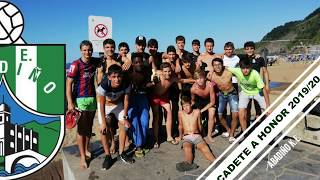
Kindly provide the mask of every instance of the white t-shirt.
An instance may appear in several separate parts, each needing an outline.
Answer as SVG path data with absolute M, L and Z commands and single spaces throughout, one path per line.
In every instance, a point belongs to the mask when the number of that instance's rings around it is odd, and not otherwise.
M 233 57 L 229 57 L 225 55 L 224 54 L 223 62 L 224 66 L 228 67 L 235 68 L 237 64 L 238 64 L 240 59 L 239 58 L 237 55 L 231 56 Z M 237 83 L 237 80 L 235 76 L 233 76 L 232 79 L 232 83 Z

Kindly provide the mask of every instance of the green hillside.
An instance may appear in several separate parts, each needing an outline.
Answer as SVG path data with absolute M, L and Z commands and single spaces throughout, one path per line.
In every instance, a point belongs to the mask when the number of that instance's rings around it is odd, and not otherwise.
M 32 129 L 37 132 L 38 132 L 39 136 L 39 153 L 44 154 L 42 155 L 48 156 L 51 154 L 55 147 L 58 141 L 60 133 L 60 122 L 59 120 L 46 124 L 42 125 L 37 123 L 36 121 L 32 121 L 28 123 L 21 125 L 25 127 L 25 128 Z
M 292 31 L 295 31 L 296 25 L 302 22 L 300 21 L 294 21 L 286 23 L 283 25 L 281 25 L 275 28 L 270 32 L 265 35 L 262 39 L 262 41 L 269 41 L 282 39 L 284 37 Z
M 296 45 L 300 45 L 302 42 L 305 46 L 306 45 L 320 44 L 320 8 L 315 9 L 312 13 L 302 20 L 300 20 L 288 22 L 283 25 L 276 27 L 262 38 L 262 41 L 288 40 L 290 40 L 289 42 L 283 43 L 282 44 L 283 48 L 287 48 L 289 49 L 294 46 Z

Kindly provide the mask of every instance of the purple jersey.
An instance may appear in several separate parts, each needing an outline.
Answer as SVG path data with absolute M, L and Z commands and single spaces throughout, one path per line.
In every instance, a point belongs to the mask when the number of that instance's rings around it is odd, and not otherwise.
M 67 75 L 69 78 L 73 78 L 74 80 L 73 92 L 74 92 L 77 98 L 80 97 L 95 97 L 96 95 L 94 83 L 94 77 L 95 73 L 98 63 L 99 59 L 92 58 L 89 62 L 85 63 L 80 59 L 74 61 L 71 65 L 69 71 Z

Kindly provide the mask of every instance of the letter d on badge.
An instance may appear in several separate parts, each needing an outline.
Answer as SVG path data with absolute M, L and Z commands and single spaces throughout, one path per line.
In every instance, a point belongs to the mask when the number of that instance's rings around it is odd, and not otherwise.
M 1 61 L 0 59 L 0 73 L 6 73 L 8 69 L 8 65 L 6 61 Z

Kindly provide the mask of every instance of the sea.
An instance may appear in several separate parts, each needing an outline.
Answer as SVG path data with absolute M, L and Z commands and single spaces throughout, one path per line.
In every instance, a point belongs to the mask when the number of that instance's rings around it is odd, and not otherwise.
M 36 163 L 30 166 L 31 167 L 26 167 L 21 164 L 17 163 L 19 164 L 16 164 L 15 169 L 16 170 L 12 173 L 11 174 L 5 171 L 6 170 L 0 171 L 0 177 L 4 177 L 9 176 L 20 174 L 34 168 L 40 164 L 38 164 Z

